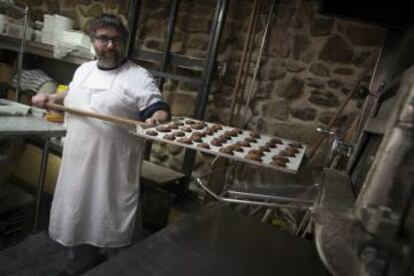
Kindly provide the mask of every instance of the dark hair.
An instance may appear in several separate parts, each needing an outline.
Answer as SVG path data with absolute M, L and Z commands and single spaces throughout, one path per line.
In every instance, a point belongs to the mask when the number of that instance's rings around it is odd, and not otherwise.
M 125 42 L 127 40 L 128 36 L 128 30 L 123 23 L 120 17 L 116 15 L 112 14 L 104 13 L 102 13 L 98 16 L 97 16 L 89 21 L 88 30 L 91 39 L 94 39 L 95 35 L 97 29 L 105 27 L 111 27 L 115 28 L 118 32 L 120 32 Z

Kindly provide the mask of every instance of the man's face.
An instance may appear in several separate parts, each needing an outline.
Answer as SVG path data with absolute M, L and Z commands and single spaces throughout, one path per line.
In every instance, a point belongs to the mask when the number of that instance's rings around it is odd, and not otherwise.
M 125 44 L 122 36 L 115 28 L 111 27 L 103 27 L 96 30 L 95 35 L 93 42 L 93 46 L 98 60 L 98 65 L 104 68 L 112 68 L 116 67 L 121 64 L 124 58 Z

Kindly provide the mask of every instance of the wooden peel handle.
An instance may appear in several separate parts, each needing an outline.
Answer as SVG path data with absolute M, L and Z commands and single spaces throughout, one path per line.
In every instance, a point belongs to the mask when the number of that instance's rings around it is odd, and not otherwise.
M 46 106 L 47 108 L 55 110 L 60 111 L 68 112 L 79 116 L 90 117 L 102 120 L 124 125 L 131 126 L 143 125 L 143 122 L 115 116 L 102 114 L 94 112 L 77 109 L 51 103 L 47 103 Z

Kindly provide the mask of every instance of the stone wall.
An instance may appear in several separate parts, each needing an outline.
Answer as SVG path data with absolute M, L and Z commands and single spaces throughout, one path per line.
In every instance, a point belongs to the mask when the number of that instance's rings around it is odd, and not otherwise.
M 261 62 L 251 104 L 247 110 L 247 129 L 271 135 L 276 135 L 309 143 L 314 142 L 316 136 L 315 127 L 326 126 L 364 68 L 364 62 L 377 55 L 385 34 L 384 29 L 375 26 L 319 14 L 318 0 L 277 0 L 275 15 L 269 37 Z M 228 123 L 233 90 L 248 26 L 248 19 L 252 6 L 252 0 L 230 0 L 222 38 L 219 48 L 219 59 L 228 64 L 228 73 L 223 80 L 216 80 L 213 84 L 205 120 Z M 215 0 L 196 1 L 192 0 L 181 0 L 171 52 L 201 58 L 206 57 L 210 29 L 216 4 Z M 100 1 L 96 0 L 60 1 L 37 0 L 31 1 L 33 18 L 40 19 L 43 12 L 52 13 L 56 12 L 74 18 L 81 30 L 89 17 L 102 11 L 118 13 L 125 17 L 127 11 L 128 1 Z M 137 47 L 151 51 L 161 51 L 167 32 L 167 22 L 171 0 L 145 0 L 143 4 L 136 43 Z M 172 107 L 173 115 L 188 116 L 192 114 L 198 89 L 185 83 L 168 80 L 164 87 L 164 95 Z M 183 153 L 181 148 L 159 144 L 154 144 L 151 160 L 180 170 Z M 250 61 L 249 78 L 245 88 L 250 85 L 271 1 L 263 0 L 254 39 L 255 43 L 254 52 Z M 354 96 L 336 125 L 344 126 L 350 123 L 358 112 L 363 99 Z M 196 164 L 196 174 L 204 170 L 208 165 L 209 158 L 198 153 Z M 189 75 L 199 75 L 199 72 L 183 72 Z
M 86 26 L 89 19 L 103 12 L 114 13 L 120 15 L 126 23 L 128 8 L 128 0 L 16 0 L 14 3 L 22 5 L 28 5 L 30 9 L 30 16 L 33 21 L 38 20 L 43 22 L 43 14 L 57 14 L 69 17 L 75 21 L 75 28 L 86 31 Z
M 298 140 L 311 144 L 316 140 L 315 127 L 326 126 L 365 68 L 368 59 L 375 60 L 386 31 L 380 27 L 319 14 L 317 0 L 280 0 L 277 5 L 270 36 L 263 55 L 251 105 L 247 111 L 247 128 L 271 135 L 275 135 Z M 248 18 L 253 1 L 230 1 L 224 32 L 219 51 L 219 59 L 228 63 L 229 72 L 225 79 L 216 81 L 213 85 L 206 120 L 228 123 L 234 86 L 248 25 Z M 188 25 L 177 24 L 178 39 L 173 43 L 173 49 L 178 53 L 204 58 L 208 41 L 207 30 L 213 16 L 215 0 L 201 3 L 194 1 L 184 1 L 184 8 L 179 14 L 179 22 L 192 22 Z M 185 85 L 169 81 L 165 88 L 165 94 L 172 104 L 176 115 L 191 115 L 197 90 L 185 89 Z M 249 79 L 245 87 L 249 88 L 264 28 L 271 1 L 262 1 L 260 20 L 255 33 L 255 50 L 250 62 Z M 336 123 L 336 127 L 347 127 L 359 112 L 363 99 L 356 95 L 350 102 Z M 174 148 L 171 159 L 165 155 L 165 145 L 161 147 L 154 147 L 154 161 L 179 167 L 177 156 L 181 156 L 182 151 Z M 157 45 L 162 45 L 163 37 L 144 37 L 141 44 L 148 49 L 151 42 L 157 40 Z M 365 77 L 366 85 L 370 76 Z M 203 161 L 196 164 L 201 167 Z M 192 26 L 185 30 L 184 26 Z M 192 19 L 197 14 L 197 20 Z

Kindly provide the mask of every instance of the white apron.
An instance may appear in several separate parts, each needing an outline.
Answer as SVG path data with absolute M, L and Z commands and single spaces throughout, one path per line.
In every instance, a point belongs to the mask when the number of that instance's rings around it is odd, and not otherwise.
M 51 210 L 49 229 L 49 234 L 53 239 L 66 246 L 72 246 L 82 244 L 89 244 L 101 247 L 120 247 L 130 244 L 133 235 L 138 203 L 140 167 L 142 159 L 143 148 L 141 140 L 128 134 L 129 128 L 91 118 L 80 117 L 66 113 L 65 121 L 67 129 L 60 171 Z M 107 71 L 97 69 L 95 60 L 82 65 L 76 72 L 65 101 L 65 106 L 94 111 L 100 113 L 130 118 L 136 118 L 138 111 L 161 99 L 159 91 L 145 70 L 132 63 L 128 62 L 118 69 Z

